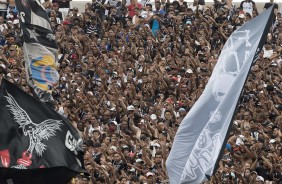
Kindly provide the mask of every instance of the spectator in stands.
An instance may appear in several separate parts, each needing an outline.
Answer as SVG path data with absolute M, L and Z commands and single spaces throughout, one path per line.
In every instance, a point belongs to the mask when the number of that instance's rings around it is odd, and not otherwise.
M 183 119 L 203 91 L 223 46 L 230 34 L 252 18 L 254 6 L 251 0 L 244 0 L 242 4 L 243 12 L 238 9 L 231 9 L 230 1 L 217 3 L 212 6 L 197 6 L 202 2 L 194 0 L 194 5 L 189 6 L 183 1 L 176 2 L 154 1 L 155 9 L 148 3 L 144 8 L 135 0 L 127 7 L 126 0 L 109 2 L 94 0 L 87 5 L 84 12 L 75 13 L 77 9 L 65 16 L 58 10 L 59 4 L 55 2 L 49 14 L 59 48 L 59 66 L 60 80 L 54 91 L 54 98 L 57 102 L 56 110 L 73 124 L 80 132 L 84 141 L 85 157 L 85 166 L 91 176 L 79 175 L 74 181 L 87 183 L 139 183 L 168 183 L 165 163 L 177 130 Z M 208 183 L 249 183 L 278 182 L 282 179 L 281 148 L 281 83 L 282 21 L 281 14 L 277 13 L 276 19 L 262 53 L 250 73 L 250 77 L 246 82 L 245 92 L 240 101 L 239 111 L 232 126 L 227 145 L 217 171 Z M 25 72 L 21 45 L 17 43 L 19 39 L 17 24 L 11 21 L 4 24 L 0 17 L 0 29 L 4 46 L 0 48 L 0 78 L 5 77 L 21 86 L 27 92 L 32 93 L 25 80 Z M 249 9 L 245 3 L 249 3 Z
M 131 2 L 129 6 L 127 7 L 128 11 L 128 16 L 131 18 L 133 18 L 134 14 L 135 16 L 138 11 L 135 10 L 140 10 L 142 9 L 142 5 L 141 4 L 136 1 L 138 0 L 131 0 Z
M 250 13 L 248 14 L 252 15 L 252 11 L 256 9 L 256 5 L 254 1 L 252 0 L 243 0 L 240 4 L 240 8 L 242 9 L 244 13 Z

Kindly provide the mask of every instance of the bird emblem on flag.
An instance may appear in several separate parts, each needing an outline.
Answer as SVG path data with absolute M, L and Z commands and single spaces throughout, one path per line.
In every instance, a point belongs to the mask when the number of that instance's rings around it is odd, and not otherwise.
M 21 108 L 13 97 L 8 92 L 6 97 L 5 95 L 5 97 L 9 105 L 7 105 L 8 108 L 12 115 L 13 115 L 13 119 L 20 125 L 19 128 L 21 128 L 23 132 L 24 136 L 28 136 L 29 138 L 29 146 L 26 152 L 30 154 L 32 154 L 34 150 L 38 156 L 42 156 L 43 152 L 47 149 L 47 145 L 42 142 L 42 140 L 47 140 L 53 136 L 55 136 L 57 130 L 61 130 L 60 126 L 64 124 L 60 120 L 48 119 L 38 124 L 34 123 L 29 116 L 25 110 Z

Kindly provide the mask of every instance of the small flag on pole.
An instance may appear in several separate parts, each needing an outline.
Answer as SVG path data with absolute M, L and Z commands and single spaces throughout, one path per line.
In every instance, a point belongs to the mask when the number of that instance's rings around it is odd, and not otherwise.
M 79 146 L 82 141 L 77 130 L 68 122 L 64 119 L 55 111 L 41 102 L 35 99 L 11 83 L 4 79 L 1 84 L 0 99 L 0 184 L 10 181 L 16 184 L 63 184 L 69 182 L 71 178 L 81 172 L 84 172 L 83 166 L 82 154 L 83 154 Z
M 203 93 L 183 120 L 176 134 L 173 144 L 172 149 L 166 162 L 169 179 L 171 184 L 177 184 L 181 183 L 190 184 L 199 184 L 208 180 L 214 172 L 226 138 L 237 104 L 250 69 L 252 65 L 256 60 L 266 40 L 272 21 L 273 11 L 271 7 L 255 18 L 242 26 L 231 35 L 224 46 L 210 79 Z
M 27 79 L 28 84 L 32 87 L 34 91 L 41 101 L 46 102 L 50 101 L 52 98 L 51 94 L 53 86 L 57 83 L 59 79 L 59 75 L 57 71 L 57 51 L 58 47 L 50 24 L 49 18 L 45 10 L 40 1 L 36 0 L 16 0 L 16 5 L 19 15 L 21 31 L 21 35 L 23 43 L 23 51 L 25 60 L 25 64 Z

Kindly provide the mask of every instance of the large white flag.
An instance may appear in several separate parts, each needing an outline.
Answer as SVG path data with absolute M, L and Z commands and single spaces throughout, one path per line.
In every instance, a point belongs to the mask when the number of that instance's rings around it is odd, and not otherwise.
M 257 17 L 243 25 L 230 36 L 223 49 L 209 81 L 203 93 L 183 120 L 178 130 L 173 143 L 172 149 L 166 162 L 169 179 L 171 184 L 187 183 L 198 184 L 209 179 L 216 168 L 217 161 L 222 149 L 232 119 L 242 90 L 250 69 L 252 65 L 262 48 L 271 25 L 273 11 L 271 7 Z

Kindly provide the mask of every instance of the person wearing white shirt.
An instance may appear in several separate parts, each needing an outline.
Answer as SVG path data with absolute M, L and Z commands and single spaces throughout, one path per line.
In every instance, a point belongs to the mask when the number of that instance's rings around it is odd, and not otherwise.
M 2 16 L 0 16 L 0 30 L 1 34 L 3 31 L 8 29 L 7 23 L 6 25 L 4 22 L 4 17 Z
M 273 51 L 272 46 L 270 42 L 266 42 L 263 48 L 264 53 L 263 57 L 265 58 L 269 58 L 273 55 Z
M 240 7 L 245 13 L 249 13 L 251 16 L 253 11 L 254 10 L 256 9 L 256 5 L 254 1 L 252 0 L 243 0 L 240 5 Z
M 188 8 L 190 8 L 194 11 L 192 12 L 195 12 L 197 8 L 197 6 L 199 10 L 202 11 L 204 10 L 204 6 L 203 6 L 199 4 L 199 0 L 194 0 L 193 4 L 189 5 L 188 4 Z
M 144 18 L 145 20 L 149 20 L 153 15 L 152 9 L 152 5 L 150 4 L 146 4 L 145 10 L 141 12 L 140 16 Z
M 6 0 L 0 0 L 0 16 L 6 17 L 8 5 L 8 1 Z

